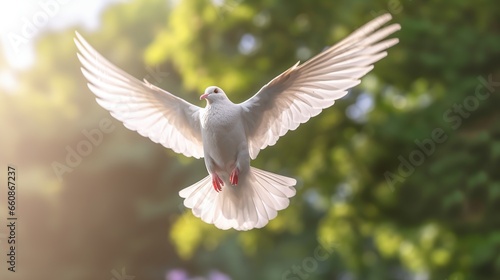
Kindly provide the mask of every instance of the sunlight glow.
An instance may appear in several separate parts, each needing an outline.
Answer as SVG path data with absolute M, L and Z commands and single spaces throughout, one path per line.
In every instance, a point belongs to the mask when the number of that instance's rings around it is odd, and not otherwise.
M 12 72 L 3 70 L 1 71 L 0 72 L 0 87 L 2 91 L 10 94 L 15 93 L 18 87 L 18 82 L 16 78 Z
M 127 2 L 123 0 L 108 0 L 104 1 L 96 0 L 91 0 L 77 3 L 69 0 L 27 0 L 23 1 L 0 1 L 0 32 L 2 35 L 1 46 L 1 50 L 7 61 L 10 66 L 19 69 L 24 69 L 32 65 L 35 59 L 35 54 L 34 45 L 41 34 L 50 30 L 63 30 L 72 26 L 82 26 L 86 29 L 97 29 L 100 24 L 100 18 L 102 11 L 112 3 L 121 2 Z

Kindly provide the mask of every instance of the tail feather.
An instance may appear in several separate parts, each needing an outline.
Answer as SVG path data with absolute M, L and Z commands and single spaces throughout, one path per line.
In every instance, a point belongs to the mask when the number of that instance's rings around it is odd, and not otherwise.
M 289 200 L 287 196 L 277 190 L 273 184 L 275 182 L 270 182 L 261 178 L 256 181 L 257 185 L 255 189 L 260 197 L 267 203 L 267 205 L 276 210 L 281 210 L 286 208 L 289 204 Z
M 253 228 L 260 228 L 266 225 L 270 219 L 274 219 L 277 215 L 277 211 L 287 208 L 289 204 L 289 198 L 293 197 L 296 192 L 293 187 L 296 183 L 295 179 L 275 174 L 262 170 L 256 168 L 250 167 L 249 174 L 236 186 L 231 186 L 227 181 L 221 192 L 214 192 L 210 176 L 208 176 L 191 186 L 184 189 L 179 192 L 180 197 L 185 198 L 184 203 L 186 207 L 191 208 L 194 215 L 201 218 L 205 222 L 210 223 L 221 229 L 226 229 L 233 228 L 237 230 L 249 230 Z
M 179 195 L 184 198 L 188 198 L 184 201 L 184 205 L 189 208 L 193 208 L 194 205 L 198 200 L 201 193 L 200 191 L 203 190 L 206 185 L 211 182 L 210 177 L 209 175 L 201 180 L 187 188 L 184 189 L 179 192 Z

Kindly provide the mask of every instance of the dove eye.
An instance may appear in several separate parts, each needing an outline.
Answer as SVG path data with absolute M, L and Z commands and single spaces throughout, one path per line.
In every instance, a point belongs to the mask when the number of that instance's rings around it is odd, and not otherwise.
M 215 93 L 219 93 L 219 92 L 218 88 L 215 88 L 213 92 Z

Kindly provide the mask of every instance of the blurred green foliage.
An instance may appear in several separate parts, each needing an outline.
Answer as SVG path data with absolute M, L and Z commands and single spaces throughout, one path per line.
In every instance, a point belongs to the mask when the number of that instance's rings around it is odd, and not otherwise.
M 180 267 L 193 276 L 219 270 L 237 279 L 500 279 L 500 122 L 498 110 L 500 86 L 500 11 L 497 1 L 409 1 L 387 0 L 364 1 L 206 0 L 178 1 L 150 0 L 113 5 L 105 12 L 99 32 L 80 32 L 104 56 L 134 76 L 149 81 L 203 107 L 197 98 L 208 85 L 220 85 L 234 102 L 241 102 L 255 93 L 264 84 L 298 60 L 305 61 L 379 14 L 390 11 L 403 28 L 395 35 L 401 40 L 350 95 L 261 153 L 253 166 L 298 178 L 298 191 L 290 206 L 264 228 L 248 232 L 222 231 L 200 221 L 183 208 L 177 192 L 205 176 L 204 163 L 181 157 L 125 128 L 114 119 L 115 128 L 75 169 L 58 180 L 50 164 L 65 161 L 68 146 L 73 147 L 84 138 L 83 129 L 91 130 L 110 115 L 96 104 L 81 75 L 73 41 L 73 29 L 47 34 L 37 41 L 37 60 L 33 67 L 16 75 L 20 86 L 13 92 L 0 93 L 1 163 L 16 163 L 20 171 L 22 261 L 30 266 L 20 273 L 28 279 L 108 279 L 123 267 L 138 279 L 161 279 L 166 271 Z M 327 259 L 311 261 L 317 248 L 331 248 Z M 446 139 L 442 144 L 431 140 L 435 129 L 441 129 Z M 428 154 L 415 141 L 427 143 Z

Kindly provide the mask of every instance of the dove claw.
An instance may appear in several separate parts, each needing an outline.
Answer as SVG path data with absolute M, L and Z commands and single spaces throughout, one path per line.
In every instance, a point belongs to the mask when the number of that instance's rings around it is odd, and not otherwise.
M 231 185 L 235 186 L 236 185 L 238 184 L 239 179 L 238 175 L 239 177 L 239 170 L 238 168 L 234 168 L 230 175 L 230 181 Z
M 216 192 L 220 192 L 222 189 L 222 185 L 223 187 L 224 183 L 220 177 L 216 174 L 212 174 L 212 183 L 214 188 Z

